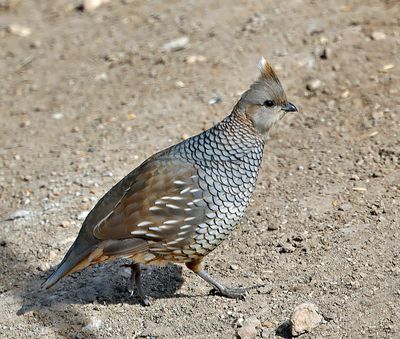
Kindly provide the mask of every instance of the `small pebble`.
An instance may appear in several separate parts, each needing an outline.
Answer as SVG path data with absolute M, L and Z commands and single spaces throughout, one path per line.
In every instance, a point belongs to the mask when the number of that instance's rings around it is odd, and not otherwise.
M 230 267 L 231 270 L 238 270 L 239 268 L 239 266 L 235 264 L 231 264 Z
M 386 64 L 388 65 L 384 65 L 379 71 L 383 73 L 387 73 L 396 66 L 393 64 Z
M 297 62 L 298 66 L 303 67 L 305 67 L 309 69 L 313 69 L 315 66 L 315 58 L 311 56 L 308 56 L 303 59 L 302 59 Z
M 291 331 L 293 336 L 298 336 L 305 333 L 309 332 L 316 327 L 322 322 L 323 318 L 318 312 L 317 306 L 310 302 L 305 302 L 295 307 L 290 319 L 291 325 Z
M 340 204 L 342 205 L 338 206 L 338 210 L 341 211 L 348 211 L 352 209 L 352 205 L 348 203 L 343 203 L 345 204 Z
M 256 318 L 258 317 L 253 316 L 248 318 L 243 321 L 242 327 L 241 327 L 237 330 L 237 334 L 240 339 L 251 339 L 255 338 L 258 333 L 258 330 L 261 326 L 260 320 Z
M 377 121 L 381 120 L 384 116 L 384 112 L 382 111 L 376 111 L 378 112 L 373 112 L 372 115 L 373 120 Z
M 131 122 L 131 120 L 135 120 L 136 119 L 136 115 L 132 112 L 129 112 L 127 117 L 129 121 L 130 120 Z
M 82 329 L 83 331 L 92 332 L 98 330 L 101 326 L 102 322 L 101 320 L 94 317 L 92 317 L 89 321 Z
M 351 93 L 347 90 L 346 90 L 342 92 L 341 97 L 344 99 L 348 98 L 350 94 Z
M 183 37 L 178 38 L 170 41 L 166 43 L 162 46 L 162 50 L 166 52 L 172 52 L 181 50 L 185 48 L 189 42 L 189 38 L 187 36 L 183 36 Z
M 317 79 L 313 79 L 309 81 L 308 81 L 306 85 L 307 90 L 311 91 L 315 91 L 320 88 L 322 84 L 321 80 Z
M 188 139 L 190 136 L 189 134 L 185 133 L 184 132 L 181 136 L 181 139 L 184 140 Z
M 57 112 L 56 112 L 52 114 L 52 118 L 56 120 L 59 120 L 63 118 L 64 117 L 63 113 Z
M 8 26 L 8 31 L 12 34 L 22 37 L 26 37 L 30 35 L 31 33 L 31 29 L 27 27 L 17 24 L 12 24 Z
M 213 96 L 213 97 L 209 99 L 208 104 L 210 105 L 214 105 L 218 104 L 222 102 L 222 99 L 218 96 Z
M 201 63 L 206 61 L 206 57 L 201 55 L 192 55 L 188 57 L 187 56 L 186 62 L 189 64 Z
M 267 229 L 267 230 L 272 231 L 277 230 L 279 229 L 279 225 L 277 224 L 268 224 Z
M 327 47 L 326 47 L 324 48 L 323 48 L 319 55 L 321 59 L 328 60 L 326 59 L 331 59 L 332 57 L 332 52 L 331 48 Z
M 49 253 L 49 257 L 48 255 L 50 261 L 52 261 L 56 259 L 58 255 L 57 254 L 55 251 L 50 251 Z
M 26 121 L 23 121 L 18 125 L 22 128 L 29 127 L 31 124 L 32 123 L 28 120 L 24 120 Z
M 381 40 L 385 40 L 386 38 L 386 34 L 383 32 L 378 31 L 374 31 L 373 33 L 372 31 L 371 37 L 372 39 L 377 41 Z
M 42 263 L 40 263 L 37 268 L 40 271 L 44 272 L 50 269 L 50 264 L 46 262 Z
M 59 225 L 64 228 L 66 228 L 70 226 L 70 222 L 66 220 L 67 221 L 62 221 Z
M 183 81 L 178 80 L 175 82 L 175 86 L 178 88 L 183 88 L 185 87 L 185 83 L 181 82 Z
M 107 81 L 108 79 L 108 75 L 105 73 L 99 73 L 101 74 L 97 74 L 94 79 L 96 80 L 94 81 Z
M 367 191 L 367 188 L 365 187 L 353 187 L 354 192 L 355 191 L 359 191 L 362 192 Z
M 295 251 L 295 247 L 291 244 L 287 242 L 286 242 L 279 244 L 280 250 L 279 252 L 282 253 L 291 253 Z
M 83 5 L 84 10 L 89 12 L 93 11 L 99 7 L 103 4 L 107 3 L 110 1 L 108 0 L 84 0 Z
M 83 211 L 80 213 L 79 214 L 77 217 L 78 220 L 84 220 L 86 218 L 90 211 L 86 210 L 88 211 Z
M 320 39 L 320 43 L 324 45 L 326 45 L 328 43 L 329 39 L 325 36 L 321 36 Z
M 24 218 L 28 217 L 31 213 L 30 211 L 26 210 L 20 209 L 11 214 L 6 220 L 13 220 L 17 219 Z
M 40 48 L 42 44 L 41 45 L 41 41 L 37 40 L 34 41 L 30 43 L 30 48 L 35 49 L 36 49 Z
M 262 327 L 267 328 L 271 328 L 275 325 L 271 322 L 272 321 L 266 320 L 262 323 Z

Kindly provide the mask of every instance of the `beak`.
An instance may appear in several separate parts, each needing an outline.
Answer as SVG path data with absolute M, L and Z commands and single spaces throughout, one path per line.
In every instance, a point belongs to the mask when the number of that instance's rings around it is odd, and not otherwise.
M 293 104 L 289 102 L 286 103 L 286 104 L 282 106 L 282 109 L 286 112 L 298 112 L 298 111 L 297 107 Z

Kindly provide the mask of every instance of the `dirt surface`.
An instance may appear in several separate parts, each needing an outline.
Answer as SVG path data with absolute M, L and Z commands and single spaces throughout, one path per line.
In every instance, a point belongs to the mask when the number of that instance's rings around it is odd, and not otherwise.
M 248 318 L 259 337 L 288 337 L 286 323 L 295 307 L 306 300 L 316 304 L 325 321 L 303 337 L 395 338 L 400 336 L 400 128 L 400 3 L 394 0 L 322 1 L 228 1 L 112 1 L 89 13 L 80 7 L 78 2 L 45 0 L 41 1 L 0 1 L 0 223 L 0 336 L 9 338 L 40 337 L 86 337 L 233 338 Z M 291 101 L 302 107 L 302 113 L 288 116 L 271 132 L 253 201 L 238 230 L 206 259 L 208 271 L 231 286 L 266 285 L 250 292 L 246 302 L 208 295 L 209 286 L 185 268 L 174 265 L 144 271 L 145 288 L 154 299 L 151 307 L 144 307 L 126 291 L 127 271 L 116 262 L 91 268 L 67 278 L 48 292 L 38 292 L 40 284 L 60 261 L 79 231 L 84 215 L 113 184 L 155 152 L 208 128 L 228 114 L 242 92 L 257 76 L 256 63 L 263 54 L 275 68 Z M 190 40 L 180 51 L 163 50 L 165 43 L 184 35 Z

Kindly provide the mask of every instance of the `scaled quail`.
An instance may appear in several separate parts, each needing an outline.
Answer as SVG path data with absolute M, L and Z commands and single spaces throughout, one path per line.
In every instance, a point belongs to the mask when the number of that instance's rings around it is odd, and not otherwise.
M 140 264 L 182 263 L 210 284 L 219 295 L 234 298 L 243 298 L 247 289 L 237 288 L 227 288 L 203 270 L 202 259 L 228 237 L 240 220 L 249 204 L 263 156 L 264 140 L 270 128 L 288 112 L 297 112 L 296 106 L 289 102 L 277 76 L 266 60 L 262 57 L 258 65 L 260 72 L 259 77 L 242 96 L 229 116 L 205 132 L 187 139 L 152 156 L 131 172 L 102 197 L 86 218 L 77 238 L 57 268 L 41 287 L 48 289 L 63 277 L 93 264 L 121 257 L 132 259 L 129 289 L 131 293 L 135 285 L 139 297 L 146 306 L 150 300 L 145 294 L 141 285 Z

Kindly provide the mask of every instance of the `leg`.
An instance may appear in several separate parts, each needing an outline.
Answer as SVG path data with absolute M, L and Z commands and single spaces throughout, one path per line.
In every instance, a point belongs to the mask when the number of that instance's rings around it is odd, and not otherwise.
M 228 288 L 221 284 L 211 276 L 205 271 L 204 271 L 200 260 L 195 262 L 187 263 L 186 266 L 195 273 L 211 285 L 214 289 L 210 293 L 217 294 L 230 298 L 240 299 L 244 300 L 248 289 L 244 288 Z
M 122 265 L 125 267 L 130 267 L 131 269 L 131 275 L 128 284 L 128 290 L 131 294 L 131 296 L 133 295 L 135 287 L 138 295 L 140 299 L 144 306 L 149 306 L 150 304 L 150 298 L 144 293 L 141 281 L 141 272 L 140 265 L 137 263 L 133 263 L 129 265 Z

